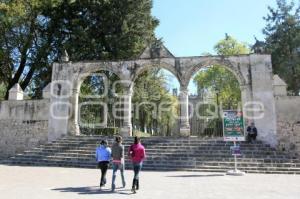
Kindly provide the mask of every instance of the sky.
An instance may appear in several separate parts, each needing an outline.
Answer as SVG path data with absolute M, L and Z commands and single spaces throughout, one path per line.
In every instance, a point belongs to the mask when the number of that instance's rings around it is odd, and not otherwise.
M 224 39 L 226 33 L 235 38 L 239 41 L 251 44 L 255 42 L 254 35 L 260 40 L 265 40 L 262 31 L 266 24 L 263 18 L 268 12 L 268 6 L 276 7 L 276 0 L 153 0 L 153 4 L 152 15 L 159 19 L 160 23 L 155 32 L 157 37 L 162 39 L 165 45 L 173 55 L 178 57 L 189 56 L 198 56 L 208 52 L 215 55 L 214 46 L 219 40 Z M 178 82 L 172 77 L 171 73 L 166 72 L 168 84 L 173 86 L 168 89 L 179 88 Z M 190 94 L 196 94 L 196 87 L 190 82 L 189 88 Z
M 262 31 L 266 24 L 263 18 L 268 12 L 267 6 L 276 7 L 276 0 L 153 0 L 153 4 L 152 15 L 159 19 L 160 23 L 156 30 L 156 36 L 163 39 L 165 46 L 176 56 L 195 56 L 200 55 L 206 52 L 214 53 L 213 46 L 220 40 L 224 38 L 226 33 L 236 38 L 237 40 L 251 44 L 254 44 L 254 34 L 258 39 L 263 40 L 264 38 Z

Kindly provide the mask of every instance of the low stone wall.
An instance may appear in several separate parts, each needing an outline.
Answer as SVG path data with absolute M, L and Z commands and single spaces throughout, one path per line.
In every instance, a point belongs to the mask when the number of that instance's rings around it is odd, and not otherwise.
M 277 130 L 278 148 L 285 151 L 288 151 L 298 156 L 300 156 L 300 97 L 298 96 L 278 96 L 274 99 L 276 99 L 277 122 Z
M 49 100 L 45 99 L 46 100 L 33 100 L 11 101 L 4 101 L 0 102 L 0 157 L 2 158 L 15 155 L 38 145 L 47 142 L 48 124 L 49 104 Z

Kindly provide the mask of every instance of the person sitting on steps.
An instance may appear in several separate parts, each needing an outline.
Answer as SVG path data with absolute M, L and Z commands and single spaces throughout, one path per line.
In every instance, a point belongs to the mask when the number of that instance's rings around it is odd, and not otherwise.
M 254 124 L 254 122 L 251 122 L 250 126 L 247 127 L 247 139 L 250 144 L 250 142 L 253 143 L 256 141 L 257 133 L 257 129 Z

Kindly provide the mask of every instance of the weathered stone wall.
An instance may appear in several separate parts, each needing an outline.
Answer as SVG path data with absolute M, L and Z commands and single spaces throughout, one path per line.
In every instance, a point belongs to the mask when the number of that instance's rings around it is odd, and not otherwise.
M 279 149 L 287 151 L 289 151 L 299 156 L 300 154 L 300 97 L 296 96 L 276 96 L 275 99 L 276 103 L 277 121 L 277 133 L 278 145 Z
M 28 100 L 16 101 L 18 100 L 4 101 L 0 102 L 0 157 L 6 157 L 11 156 L 46 142 L 47 140 L 48 126 L 49 104 L 49 100 L 46 99 L 42 100 Z

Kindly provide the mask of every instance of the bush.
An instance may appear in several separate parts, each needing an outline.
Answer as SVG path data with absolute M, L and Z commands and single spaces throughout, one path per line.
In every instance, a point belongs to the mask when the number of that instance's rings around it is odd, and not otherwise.
M 147 133 L 142 132 L 137 130 L 133 130 L 133 136 L 144 137 L 150 137 L 151 135 Z
M 119 128 L 115 127 L 99 128 L 94 128 L 80 127 L 80 132 L 81 134 L 90 135 L 98 135 L 109 136 L 113 136 L 117 134 L 119 134 Z

